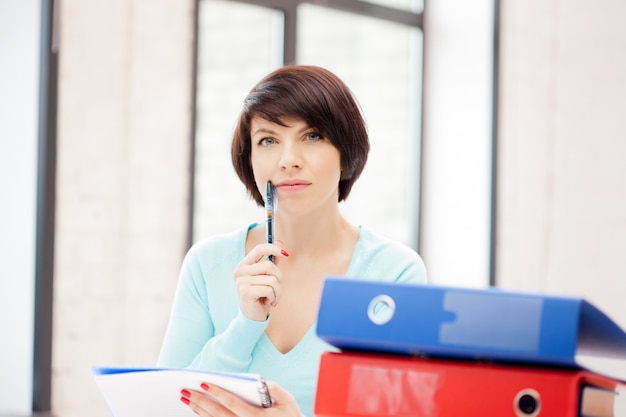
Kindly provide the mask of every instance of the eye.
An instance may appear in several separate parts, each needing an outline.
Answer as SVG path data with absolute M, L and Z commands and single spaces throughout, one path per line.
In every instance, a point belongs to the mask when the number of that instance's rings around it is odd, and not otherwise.
M 317 141 L 322 140 L 324 139 L 322 135 L 316 132 L 310 132 L 306 134 L 306 139 L 310 141 Z
M 263 146 L 268 146 L 275 143 L 276 142 L 274 138 L 268 137 L 264 137 L 266 138 L 263 138 L 258 141 L 258 145 Z

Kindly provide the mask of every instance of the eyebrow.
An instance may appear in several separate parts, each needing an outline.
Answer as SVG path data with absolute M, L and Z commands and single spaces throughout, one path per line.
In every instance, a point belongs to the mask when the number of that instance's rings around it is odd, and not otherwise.
M 273 130 L 268 128 L 263 128 L 263 127 L 257 129 L 251 133 L 251 136 L 255 136 L 260 133 L 274 134 L 277 133 Z
M 262 127 L 261 127 L 250 133 L 252 138 L 253 137 L 260 133 L 271 134 L 276 134 L 276 131 L 270 128 Z M 309 130 L 315 129 L 307 125 L 306 124 L 303 128 L 298 131 L 298 133 L 303 133 Z

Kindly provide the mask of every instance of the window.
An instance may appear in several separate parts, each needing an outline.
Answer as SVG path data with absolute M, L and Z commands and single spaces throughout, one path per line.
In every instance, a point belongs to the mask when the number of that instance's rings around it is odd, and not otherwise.
M 420 13 L 410 10 L 413 2 L 398 0 L 374 3 L 324 1 L 323 5 L 313 2 L 200 0 L 199 5 L 194 194 L 193 241 L 242 226 L 244 221 L 261 221 L 263 212 L 248 199 L 245 189 L 232 170 L 229 151 L 232 131 L 243 99 L 251 87 L 265 74 L 285 63 L 320 65 L 336 73 L 353 91 L 362 108 L 368 125 L 372 150 L 365 170 L 342 209 L 349 219 L 356 224 L 365 224 L 383 234 L 403 242 L 417 249 L 420 183 L 422 38 Z M 412 9 L 423 7 L 419 4 Z

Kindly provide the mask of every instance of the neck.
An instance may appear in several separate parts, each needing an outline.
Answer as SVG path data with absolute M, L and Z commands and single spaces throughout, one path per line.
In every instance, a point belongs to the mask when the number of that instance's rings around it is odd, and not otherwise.
M 350 239 L 357 231 L 356 227 L 352 225 L 344 218 L 337 208 L 330 213 L 317 213 L 317 215 L 310 215 L 298 217 L 286 215 L 276 217 L 276 237 L 283 242 L 286 250 L 291 253 L 316 256 L 336 250 L 346 239 Z

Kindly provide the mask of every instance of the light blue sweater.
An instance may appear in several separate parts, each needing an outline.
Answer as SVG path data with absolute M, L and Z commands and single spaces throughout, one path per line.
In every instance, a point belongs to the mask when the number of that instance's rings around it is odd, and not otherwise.
M 296 346 L 286 354 L 279 353 L 264 333 L 268 322 L 259 322 L 248 319 L 240 312 L 238 296 L 233 277 L 234 269 L 244 257 L 247 231 L 257 226 L 253 224 L 229 234 L 216 236 L 197 243 L 189 250 L 183 263 L 169 323 L 158 361 L 158 366 L 256 373 L 276 382 L 294 395 L 303 414 L 312 417 L 320 356 L 323 351 L 338 351 L 334 347 L 324 342 L 316 336 L 315 323 Z M 360 234 L 346 276 L 388 282 L 405 282 L 426 283 L 426 271 L 422 260 L 416 252 L 398 243 L 379 236 L 366 227 L 360 227 Z

